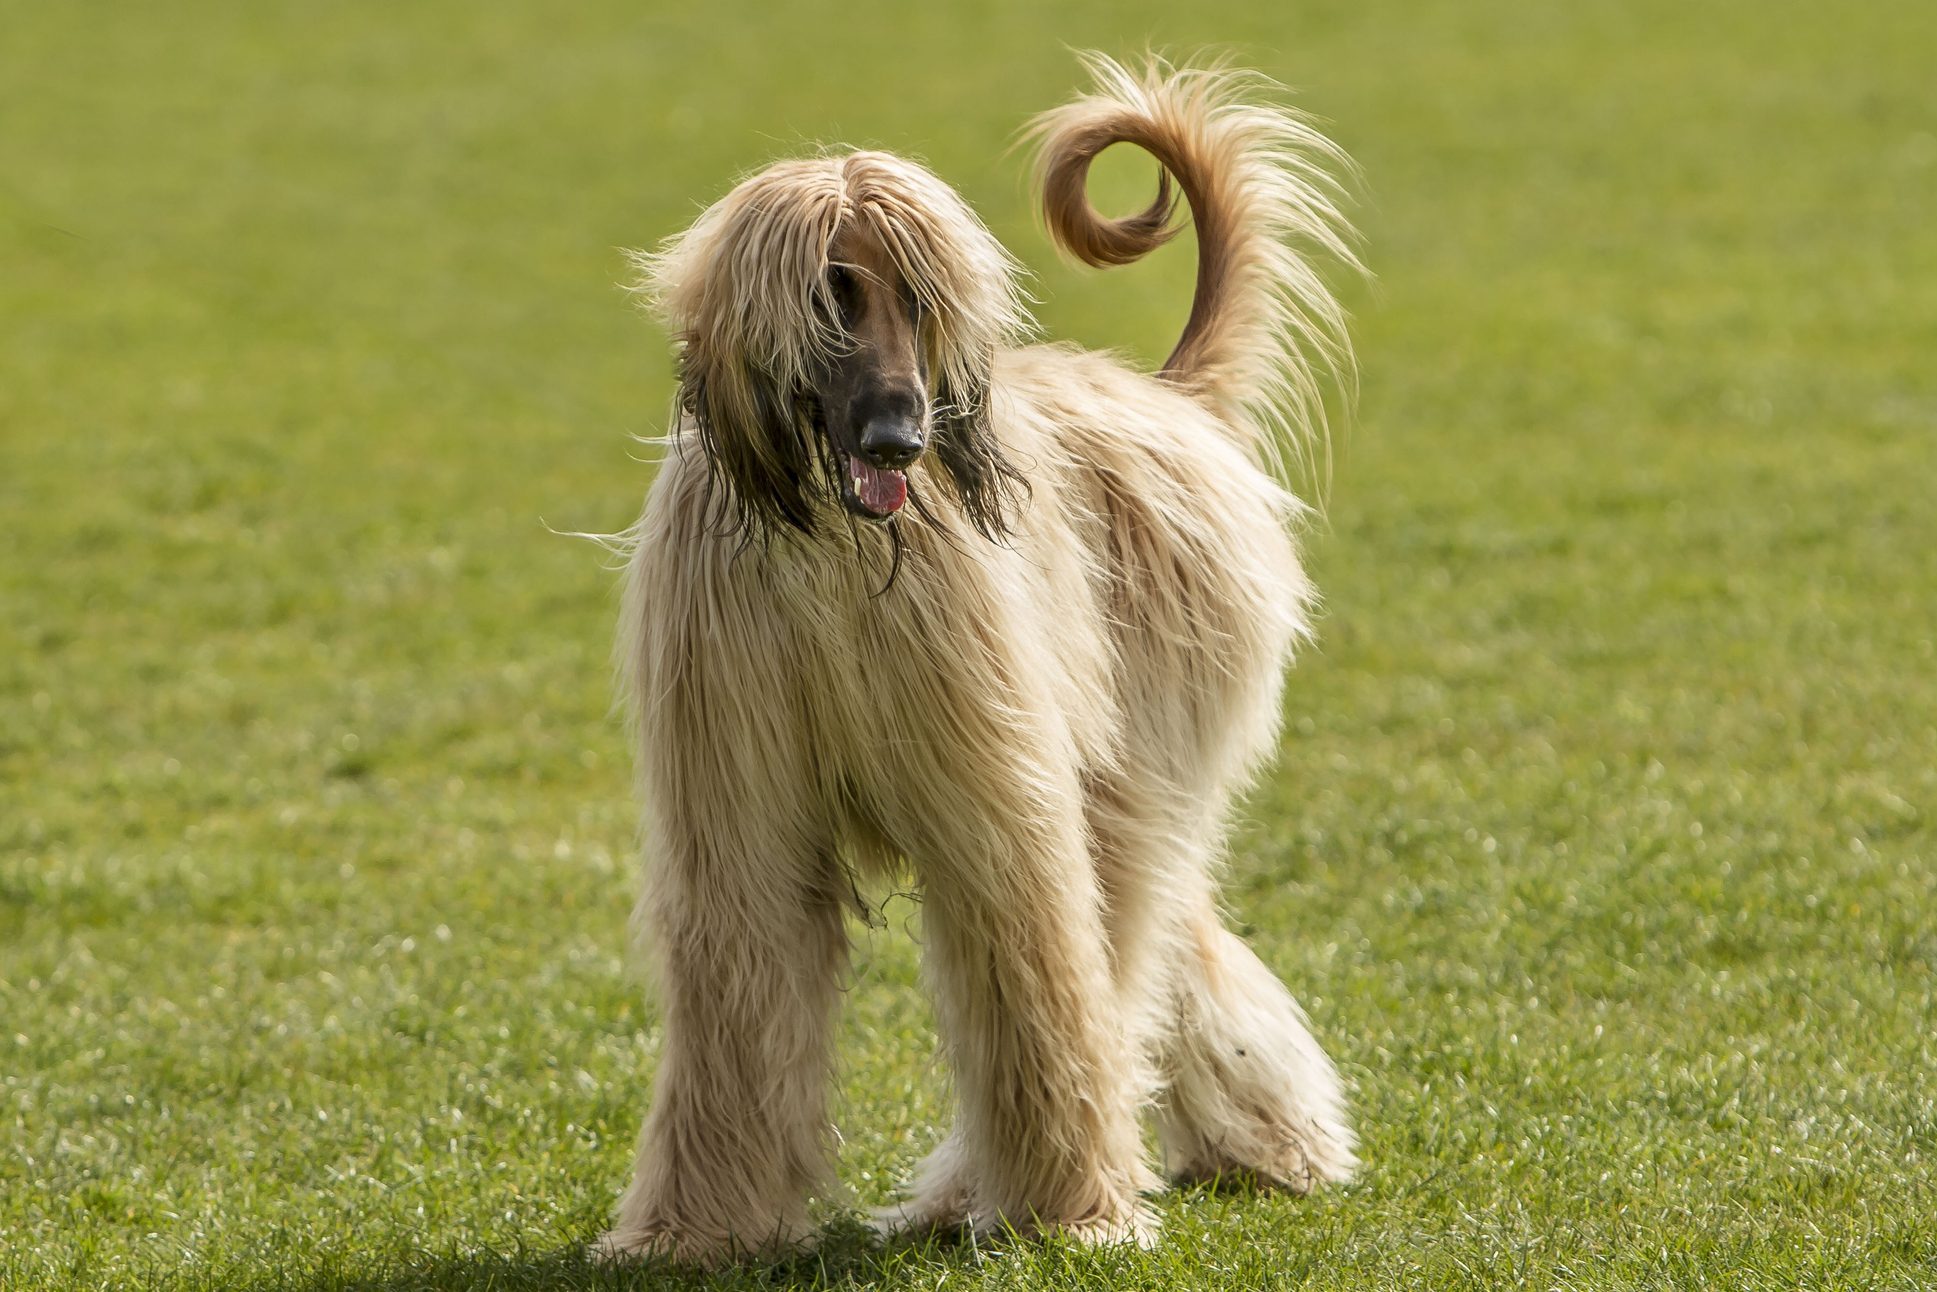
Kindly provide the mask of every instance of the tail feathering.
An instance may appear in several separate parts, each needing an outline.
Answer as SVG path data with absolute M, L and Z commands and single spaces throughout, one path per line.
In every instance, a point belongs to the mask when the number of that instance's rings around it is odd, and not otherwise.
M 1349 403 L 1356 391 L 1356 368 L 1343 308 L 1314 267 L 1311 251 L 1364 274 L 1353 245 L 1357 239 L 1341 210 L 1353 163 L 1303 115 L 1268 101 L 1278 87 L 1266 77 L 1229 68 L 1177 69 L 1153 56 L 1135 71 L 1099 53 L 1083 57 L 1096 85 L 1094 91 L 1036 118 L 1027 132 L 1035 141 L 1043 213 L 1053 239 L 1070 255 L 1097 268 L 1130 263 L 1176 237 L 1174 179 L 1187 202 L 1197 231 L 1198 275 L 1189 319 L 1161 373 L 1252 434 L 1255 449 L 1283 474 L 1301 467 L 1321 490 L 1329 474 L 1328 416 L 1323 390 L 1330 383 Z M 1092 208 L 1085 189 L 1090 162 L 1119 141 L 1150 152 L 1163 167 L 1155 202 L 1137 214 L 1112 221 Z

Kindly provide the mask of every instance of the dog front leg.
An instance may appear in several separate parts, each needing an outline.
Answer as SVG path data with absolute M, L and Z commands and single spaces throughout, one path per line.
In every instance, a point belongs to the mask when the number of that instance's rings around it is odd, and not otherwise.
M 957 1126 L 905 1209 L 909 1218 L 930 1218 L 968 1200 L 969 1218 L 982 1230 L 1008 1225 L 1024 1232 L 1054 1230 L 1088 1242 L 1149 1241 L 1155 1222 L 1138 1195 L 1154 1182 L 1144 1163 L 1136 1118 L 1135 1065 L 1114 1012 L 1100 901 L 1086 849 L 1074 783 L 1065 798 L 1019 780 L 1002 792 L 980 787 L 975 798 L 985 810 L 936 836 L 923 865 L 923 924 L 928 963 L 960 1103 Z
M 737 820 L 710 819 L 689 830 L 676 819 L 655 827 L 648 851 L 652 861 L 639 916 L 657 963 L 665 1032 L 651 1109 L 641 1134 L 632 1182 L 620 1201 L 614 1226 L 596 1248 L 606 1257 L 658 1256 L 711 1266 L 740 1256 L 769 1255 L 803 1245 L 811 1232 L 805 1203 L 827 1174 L 825 1094 L 828 1036 L 846 948 L 830 853 L 776 831 L 763 836 L 743 813 Z

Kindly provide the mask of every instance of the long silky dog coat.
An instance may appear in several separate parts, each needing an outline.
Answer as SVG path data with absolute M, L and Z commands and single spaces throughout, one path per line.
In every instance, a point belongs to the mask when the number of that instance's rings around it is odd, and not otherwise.
M 1154 1107 L 1167 1173 L 1192 1178 L 1238 1169 L 1298 1190 L 1348 1176 L 1355 1162 L 1338 1079 L 1290 994 L 1219 919 L 1214 886 L 1229 806 L 1276 743 L 1282 674 L 1314 601 L 1290 532 L 1304 508 L 1273 476 L 1283 449 L 1322 442 L 1321 377 L 1350 376 L 1342 314 L 1303 253 L 1354 263 L 1332 176 L 1344 159 L 1297 115 L 1247 100 L 1258 82 L 1234 73 L 1125 68 L 1096 57 L 1096 91 L 1037 120 L 1045 214 L 1058 243 L 1092 265 L 1128 263 L 1174 234 L 1172 180 L 1187 198 L 1200 244 L 1197 292 L 1182 340 L 1155 376 L 1065 345 L 1018 346 L 1027 328 L 1011 259 L 955 193 L 921 166 L 864 151 L 783 163 L 750 177 L 643 264 L 644 290 L 679 346 L 682 391 L 669 451 L 632 540 L 620 656 L 637 706 L 647 820 L 641 925 L 656 962 L 666 1037 L 632 1181 L 601 1251 L 706 1262 L 797 1247 L 812 1236 L 807 1202 L 828 1180 L 827 1078 L 853 868 L 910 866 L 922 892 L 923 949 L 960 1113 L 888 1223 L 1056 1230 L 1089 1241 L 1148 1241 L 1155 1225 L 1140 1196 L 1156 1184 L 1139 1139 L 1139 1109 Z M 1167 172 L 1150 210 L 1116 222 L 1097 216 L 1083 193 L 1090 159 L 1116 141 L 1146 148 Z

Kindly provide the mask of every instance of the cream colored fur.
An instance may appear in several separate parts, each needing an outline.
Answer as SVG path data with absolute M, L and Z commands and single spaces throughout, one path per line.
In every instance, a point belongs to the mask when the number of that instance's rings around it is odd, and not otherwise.
M 727 532 L 714 464 L 684 414 L 633 539 L 620 654 L 636 699 L 647 813 L 641 927 L 655 959 L 666 1038 L 632 1181 L 601 1251 L 705 1262 L 780 1252 L 811 1240 L 808 1199 L 827 1188 L 829 1038 L 843 969 L 850 866 L 908 865 L 920 885 L 926 967 L 960 1106 L 955 1126 L 888 1223 L 1056 1230 L 1090 1241 L 1149 1241 L 1154 1230 L 1138 1112 L 1154 1107 L 1168 1172 L 1192 1178 L 1242 1170 L 1298 1190 L 1348 1176 L 1355 1162 L 1339 1082 L 1289 993 L 1219 919 L 1214 884 L 1230 805 L 1276 742 L 1281 675 L 1314 601 L 1290 533 L 1303 508 L 1269 471 L 1276 426 L 1318 430 L 1317 367 L 1350 368 L 1340 313 L 1297 248 L 1350 257 L 1322 166 L 1337 154 L 1283 110 L 1242 101 L 1251 83 L 1228 74 L 1125 69 L 1096 58 L 1097 93 L 1040 121 L 1051 229 L 1066 246 L 1126 261 L 1168 235 L 1168 208 L 1114 226 L 1075 204 L 1089 156 L 1114 139 L 1149 146 L 1191 198 L 1211 286 L 1166 372 L 1153 377 L 1067 346 L 1015 346 L 1023 324 L 1010 260 L 951 189 L 912 163 L 870 152 L 783 163 L 747 181 L 646 264 L 647 289 L 690 360 L 708 358 L 715 383 L 799 375 L 830 338 L 815 301 L 829 241 L 843 220 L 868 221 L 920 298 L 932 379 L 974 410 L 1027 483 L 1009 504 L 1007 536 L 979 533 L 932 454 L 909 472 L 928 512 L 896 517 L 902 559 L 893 578 L 889 529 L 850 521 L 826 496 L 813 534 Z M 755 385 L 726 399 L 757 410 Z

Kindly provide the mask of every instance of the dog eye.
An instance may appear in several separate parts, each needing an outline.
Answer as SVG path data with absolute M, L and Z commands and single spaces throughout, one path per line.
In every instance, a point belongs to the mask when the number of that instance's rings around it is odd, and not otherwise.
M 851 324 L 859 297 L 859 282 L 853 271 L 844 265 L 834 264 L 828 267 L 826 274 L 827 296 L 834 304 L 842 322 Z

